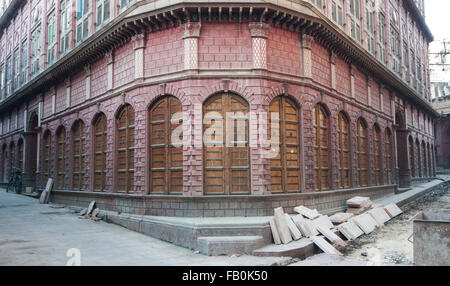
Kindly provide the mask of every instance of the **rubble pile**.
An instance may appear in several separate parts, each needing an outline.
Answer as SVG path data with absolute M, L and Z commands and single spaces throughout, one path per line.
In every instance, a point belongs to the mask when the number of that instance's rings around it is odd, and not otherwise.
M 298 240 L 304 237 L 310 240 L 325 253 L 332 254 L 342 255 L 338 249 L 346 246 L 345 240 L 354 240 L 364 234 L 370 234 L 385 223 L 394 217 L 402 213 L 401 209 L 394 203 L 381 207 L 374 207 L 369 197 L 361 197 L 357 196 L 346 201 L 347 211 L 334 214 L 330 217 L 319 213 L 316 209 L 310 209 L 304 206 L 298 206 L 293 209 L 298 214 L 292 215 L 283 212 L 283 207 L 274 208 L 274 215 L 269 221 L 274 243 L 278 245 L 285 244 Z

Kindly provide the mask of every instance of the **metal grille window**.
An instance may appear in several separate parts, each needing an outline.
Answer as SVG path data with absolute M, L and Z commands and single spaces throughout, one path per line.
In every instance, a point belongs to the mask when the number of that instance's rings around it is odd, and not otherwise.
M 14 90 L 17 90 L 20 86 L 20 76 L 21 72 L 20 65 L 20 52 L 18 48 L 14 53 Z
M 173 96 L 168 96 L 161 99 L 152 106 L 150 110 L 150 123 L 149 127 L 150 141 L 150 193 L 171 194 L 182 193 L 183 181 L 183 148 L 180 142 L 171 142 L 171 136 L 175 129 L 182 128 L 182 109 L 181 102 Z M 182 140 L 182 132 L 177 139 Z
M 6 97 L 12 95 L 12 59 L 10 55 L 6 61 Z
M 374 162 L 375 184 L 377 185 L 382 185 L 382 165 L 381 144 L 381 132 L 378 126 L 374 124 L 372 131 L 374 155 Z
M 409 68 L 409 61 L 408 46 L 406 42 L 404 40 L 403 45 L 403 57 L 404 75 L 404 79 L 408 84 L 410 80 L 409 73 L 410 73 Z
M 119 111 L 117 118 L 117 144 L 117 159 L 118 163 L 117 176 L 117 192 L 134 192 L 134 154 L 135 148 L 134 146 L 135 142 L 134 138 L 135 132 L 135 114 L 133 109 L 130 105 L 126 105 Z
M 72 128 L 72 136 L 73 140 L 72 145 L 72 190 L 84 190 L 84 185 L 85 163 L 85 146 L 84 148 L 85 143 L 84 124 L 81 120 L 77 120 Z
M 331 10 L 332 20 L 340 26 L 343 27 L 344 22 L 343 19 L 343 0 L 334 0 L 332 1 L 331 2 Z
M 31 37 L 31 73 L 30 71 L 31 77 L 33 77 L 39 73 L 40 69 L 40 65 L 39 61 L 40 55 L 40 26 L 39 26 L 32 32 Z
M 326 190 L 330 188 L 329 169 L 330 162 L 329 161 L 329 144 L 328 139 L 329 121 L 328 116 L 326 111 L 322 105 L 318 104 L 314 109 L 313 114 L 313 124 L 314 146 L 314 176 L 315 190 Z
M 56 28 L 55 13 L 53 13 L 48 17 L 47 36 L 47 65 L 51 65 L 55 61 L 56 51 Z
M 107 120 L 105 114 L 100 114 L 96 119 L 94 123 L 94 191 L 106 191 L 106 176 L 107 168 L 106 170 L 107 142 Z
M 98 28 L 102 26 L 109 21 L 110 15 L 110 1 L 108 0 L 96 0 L 96 27 Z
M 339 167 L 339 188 L 346 188 L 350 187 L 350 179 L 351 175 L 350 162 L 350 138 L 349 123 L 347 117 L 341 112 L 338 117 L 338 145 Z
M 21 84 L 24 85 L 28 80 L 28 43 L 26 40 L 22 45 L 22 52 L 21 71 Z
M 82 41 L 88 37 L 89 33 L 89 10 L 90 12 L 89 0 L 78 0 L 77 13 L 76 20 L 77 18 L 76 31 L 76 42 L 78 43 Z
M 383 13 L 379 12 L 378 17 L 379 15 L 379 39 L 380 57 L 380 61 L 385 64 L 386 62 L 386 21 L 385 16 Z
M 60 4 L 61 13 L 60 14 L 61 25 L 60 34 L 60 54 L 62 55 L 66 53 L 68 51 L 69 47 L 69 40 L 70 20 L 71 16 L 70 18 L 71 9 L 70 0 L 63 0 Z
M 359 186 L 368 186 L 368 160 L 367 151 L 368 147 L 367 132 L 367 126 L 362 119 L 358 119 L 357 126 L 357 144 L 358 170 Z
M 395 73 L 400 74 L 400 37 L 399 33 L 396 28 L 391 25 L 391 42 L 392 62 L 392 66 L 391 68 Z
M 371 0 L 366 0 L 366 19 L 367 39 L 367 47 L 368 51 L 375 55 L 375 33 L 374 22 L 375 12 L 373 11 L 374 7 L 374 2 Z
M 280 145 L 278 147 L 271 150 L 272 154 L 270 161 L 271 185 L 271 189 L 272 193 L 283 192 L 300 192 L 301 188 L 300 181 L 300 166 L 299 143 L 299 111 L 293 101 L 286 97 L 277 97 L 272 100 L 269 109 L 270 113 L 268 134 L 276 134 L 271 140 L 272 146 Z M 272 117 L 272 113 L 278 113 L 278 126 L 277 130 L 272 130 L 271 122 L 276 119 Z
M 65 168 L 66 156 L 66 131 L 64 127 L 60 127 L 58 130 L 56 135 L 57 139 L 57 152 L 56 173 L 57 171 L 56 180 L 56 188 L 59 189 L 64 189 L 65 172 L 66 172 Z
M 246 194 L 250 193 L 249 145 L 248 142 L 248 114 L 249 107 L 247 102 L 239 96 L 232 94 L 224 93 L 213 96 L 206 101 L 203 107 L 204 121 L 203 123 L 204 137 L 209 139 L 204 140 L 204 185 L 206 194 Z M 227 127 L 225 120 L 227 117 L 227 113 L 231 114 L 230 123 Z M 223 139 L 227 137 L 231 140 L 225 143 Z
M 137 1 L 138 0 L 120 0 L 120 12 L 124 11 L 125 10 Z

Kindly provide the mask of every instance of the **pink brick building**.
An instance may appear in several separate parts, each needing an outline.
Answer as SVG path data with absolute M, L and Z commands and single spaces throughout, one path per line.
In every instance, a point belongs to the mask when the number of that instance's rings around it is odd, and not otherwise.
M 435 171 L 433 120 L 439 115 L 431 108 L 427 53 L 432 36 L 424 21 L 423 1 L 400 0 L 373 1 L 347 0 L 284 1 L 280 2 L 254 1 L 235 3 L 227 1 L 211 1 L 194 4 L 183 1 L 40 0 L 26 1 L 2 1 L 3 13 L 0 17 L 0 180 L 7 183 L 13 165 L 23 169 L 25 187 L 41 190 L 49 177 L 55 179 L 52 201 L 81 205 L 95 198 L 100 208 L 131 213 L 171 216 L 250 216 L 271 215 L 273 207 L 282 206 L 289 211 L 300 203 L 326 212 L 342 208 L 346 199 L 355 195 L 381 196 L 434 177 Z M 245 122 L 244 136 L 237 147 L 208 147 L 201 140 L 212 125 L 218 121 L 225 136 L 238 134 L 213 115 L 237 112 L 235 116 Z M 279 153 L 270 157 L 271 147 L 263 144 L 268 126 L 263 117 L 271 112 L 279 112 Z M 170 135 L 177 128 L 182 131 L 183 146 L 173 146 Z M 182 117 L 172 116 L 181 111 Z

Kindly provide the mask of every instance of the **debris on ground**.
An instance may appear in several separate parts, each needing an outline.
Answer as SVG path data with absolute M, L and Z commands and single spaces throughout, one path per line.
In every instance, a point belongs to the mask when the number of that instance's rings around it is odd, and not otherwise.
M 343 255 L 339 250 L 345 249 L 347 244 L 344 240 L 352 241 L 364 234 L 370 234 L 394 217 L 402 213 L 401 209 L 395 204 L 390 204 L 384 207 L 372 208 L 372 202 L 369 197 L 354 197 L 346 201 L 347 209 L 347 213 L 338 213 L 330 217 L 319 213 L 316 209 L 310 209 L 304 206 L 298 206 L 293 209 L 297 214 L 292 216 L 284 212 L 282 207 L 275 208 L 273 217 L 269 219 L 273 240 L 275 244 L 287 244 L 305 237 L 309 238 L 316 246 L 324 252 L 330 254 Z
M 59 209 L 64 208 L 67 206 L 63 204 L 52 204 L 51 203 L 50 208 Z
M 96 204 L 96 203 L 93 199 L 89 205 L 88 208 L 85 208 L 81 210 L 78 214 L 78 218 L 83 219 L 90 219 L 95 221 L 99 221 L 102 219 L 98 216 L 100 213 L 100 209 L 98 208 L 94 208 Z
M 51 189 L 52 191 L 53 183 L 53 179 L 51 178 L 50 177 L 47 181 L 47 182 L 46 186 L 39 199 L 40 204 L 47 204 L 49 200 Z

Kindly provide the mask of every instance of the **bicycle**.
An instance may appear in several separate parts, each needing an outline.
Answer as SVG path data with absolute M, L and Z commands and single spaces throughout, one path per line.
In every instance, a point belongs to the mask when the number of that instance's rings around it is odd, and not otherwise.
M 18 168 L 14 167 L 13 168 L 12 175 L 11 175 L 8 186 L 6 190 L 7 192 L 11 189 L 12 190 L 17 194 L 18 194 L 21 192 L 22 188 L 22 170 Z

